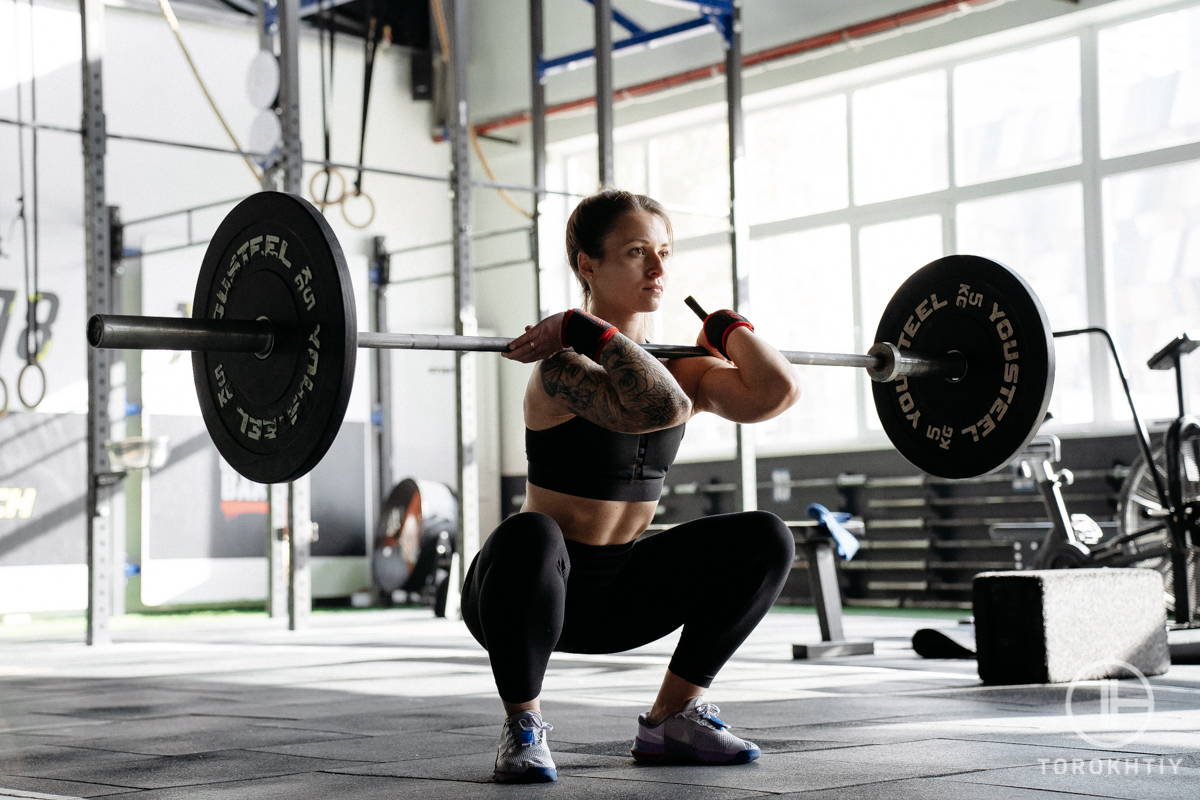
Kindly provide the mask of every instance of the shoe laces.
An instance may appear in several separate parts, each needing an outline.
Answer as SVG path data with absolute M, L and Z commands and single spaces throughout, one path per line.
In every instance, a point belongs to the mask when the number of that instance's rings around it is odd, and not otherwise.
M 516 721 L 523 735 L 519 735 L 519 744 L 523 747 L 534 745 L 544 738 L 545 733 L 553 730 L 554 726 L 539 717 L 527 715 Z
M 726 729 L 731 727 L 717 716 L 720 710 L 716 704 L 712 703 L 698 703 L 690 709 L 687 715 L 697 720 L 708 724 L 715 728 L 722 729 Z

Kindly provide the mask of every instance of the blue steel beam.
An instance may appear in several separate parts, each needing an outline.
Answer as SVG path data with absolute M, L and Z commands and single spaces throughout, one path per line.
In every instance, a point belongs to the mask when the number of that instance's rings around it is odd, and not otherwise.
M 701 13 L 724 16 L 733 13 L 733 0 L 648 0 L 657 4 L 697 10 Z
M 613 21 L 622 27 L 632 35 L 637 35 L 645 33 L 645 29 L 631 19 L 614 8 L 611 10 Z M 584 0 L 594 6 L 595 0 Z
M 313 15 L 324 9 L 332 9 L 351 2 L 355 0 L 300 0 L 299 9 L 299 15 L 302 19 Z M 264 28 L 269 31 L 278 19 L 277 4 L 268 2 L 264 9 Z
M 665 44 L 666 40 L 683 38 L 701 33 L 713 24 L 710 19 L 703 17 L 697 19 L 636 35 L 614 43 L 612 49 L 614 55 L 623 55 L 658 44 Z M 543 78 L 591 63 L 595 58 L 594 48 L 590 48 L 551 59 L 544 59 L 540 65 L 540 73 Z
M 338 6 L 353 2 L 353 0 L 301 0 L 299 13 L 302 18 L 312 15 L 323 9 L 332 9 Z

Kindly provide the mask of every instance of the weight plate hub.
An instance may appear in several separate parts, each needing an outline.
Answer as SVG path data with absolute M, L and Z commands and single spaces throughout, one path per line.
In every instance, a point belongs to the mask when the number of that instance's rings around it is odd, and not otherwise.
M 1028 443 L 1044 419 L 1053 385 L 1054 357 L 1052 334 L 1043 308 L 1026 282 L 1008 267 L 978 256 L 957 255 L 944 257 L 925 266 L 908 278 L 888 303 L 876 332 L 876 339 L 924 356 L 941 357 L 960 351 L 967 362 L 966 371 L 958 381 L 939 376 L 909 377 L 888 383 L 873 383 L 874 402 L 884 429 L 896 449 L 912 464 L 931 475 L 954 479 L 986 474 L 1004 465 Z
M 193 351 L 193 368 L 199 403 L 208 430 L 221 455 L 242 475 L 261 483 L 282 483 L 296 479 L 314 468 L 333 442 L 342 423 L 352 386 L 356 355 L 356 316 L 352 291 L 344 256 L 332 230 L 317 210 L 304 199 L 279 192 L 261 192 L 242 201 L 222 221 L 206 250 L 194 298 L 193 316 L 198 319 L 269 320 L 274 330 L 274 344 L 268 355 Z

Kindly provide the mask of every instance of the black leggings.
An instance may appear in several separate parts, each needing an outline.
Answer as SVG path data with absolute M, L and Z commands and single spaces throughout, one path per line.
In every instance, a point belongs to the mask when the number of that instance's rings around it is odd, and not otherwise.
M 488 651 L 499 694 L 505 702 L 521 703 L 539 696 L 551 651 L 614 654 L 650 643 L 684 626 L 668 669 L 686 681 L 706 687 L 766 613 L 783 588 L 794 558 L 793 534 L 775 514 L 757 511 L 704 517 L 625 545 L 591 546 L 565 539 L 555 520 L 541 513 L 524 512 L 505 519 L 486 541 L 468 571 L 462 599 L 463 618 L 472 634 Z

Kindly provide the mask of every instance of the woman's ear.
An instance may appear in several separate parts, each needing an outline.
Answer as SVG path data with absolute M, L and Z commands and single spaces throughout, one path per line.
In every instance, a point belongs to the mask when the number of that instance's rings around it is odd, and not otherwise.
M 596 260 L 592 258 L 582 251 L 579 251 L 577 258 L 577 266 L 579 275 L 590 284 L 593 277 L 596 264 Z

